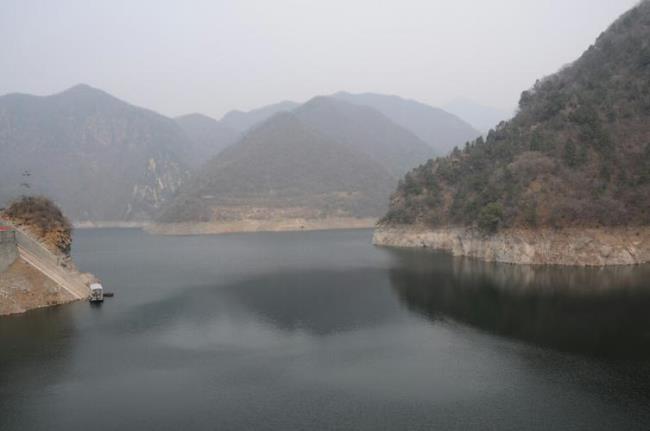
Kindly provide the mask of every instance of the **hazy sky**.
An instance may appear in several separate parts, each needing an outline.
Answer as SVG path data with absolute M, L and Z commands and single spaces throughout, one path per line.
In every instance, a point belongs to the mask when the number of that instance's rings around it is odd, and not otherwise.
M 172 115 L 199 111 L 217 118 L 230 109 L 248 109 L 286 99 L 302 101 L 314 95 L 338 91 L 394 93 L 438 106 L 458 96 L 501 108 L 515 107 L 521 91 L 531 86 L 537 78 L 553 72 L 578 57 L 615 18 L 636 4 L 637 0 L 249 0 L 218 1 L 108 0 L 0 0 L 0 94 L 15 92 L 50 94 L 82 82 L 105 90 L 132 103 Z

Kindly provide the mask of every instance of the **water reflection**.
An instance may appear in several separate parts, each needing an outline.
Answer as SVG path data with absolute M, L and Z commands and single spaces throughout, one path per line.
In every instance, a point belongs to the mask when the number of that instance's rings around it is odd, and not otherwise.
M 99 309 L 80 303 L 0 320 L 0 430 L 153 429 L 339 429 L 376 430 L 483 429 L 487 423 L 492 429 L 646 429 L 650 419 L 650 361 L 619 361 L 564 354 L 476 331 L 459 324 L 431 325 L 422 315 L 435 319 L 456 319 L 499 334 L 557 347 L 560 333 L 571 349 L 602 350 L 598 335 L 622 352 L 643 346 L 639 328 L 648 327 L 642 312 L 649 303 L 637 286 L 646 276 L 630 269 L 599 272 L 575 270 L 560 271 L 485 264 L 418 252 L 399 252 L 370 247 L 371 231 L 174 238 L 150 237 L 136 231 L 92 231 L 78 233 L 75 259 L 83 269 L 97 274 L 118 294 Z M 609 284 L 623 285 L 613 297 Z M 629 337 L 616 346 L 616 333 Z M 580 297 L 578 286 L 594 293 Z M 564 285 L 573 287 L 568 297 Z
M 391 250 L 396 263 L 390 271 L 390 281 L 399 298 L 411 310 L 421 314 L 432 320 L 451 319 L 471 325 L 490 332 L 569 352 L 619 358 L 650 358 L 650 266 L 595 268 L 505 265 L 418 251 Z
M 395 319 L 398 310 L 394 303 L 394 299 L 386 285 L 384 270 L 368 268 L 363 270 L 334 271 L 318 270 L 295 272 L 282 272 L 229 284 L 220 290 L 220 300 L 228 303 L 230 308 L 241 308 L 254 315 L 262 321 L 284 331 L 302 330 L 314 335 L 326 335 L 369 327 L 379 326 Z
M 67 359 L 74 347 L 76 331 L 71 311 L 72 305 L 31 311 L 23 315 L 0 317 L 0 412 L 0 429 L 11 429 L 25 423 L 27 418 L 37 413 L 35 407 L 29 412 L 24 411 L 16 400 L 26 398 L 29 393 L 40 393 L 43 387 L 56 384 L 64 379 L 70 365 Z
M 70 348 L 71 341 L 76 331 L 72 317 L 71 305 L 34 310 L 24 315 L 6 316 L 0 317 L 0 388 L 21 369 L 28 369 L 44 360 L 59 356 Z M 53 377 L 53 373 L 49 372 L 45 374 L 49 380 Z

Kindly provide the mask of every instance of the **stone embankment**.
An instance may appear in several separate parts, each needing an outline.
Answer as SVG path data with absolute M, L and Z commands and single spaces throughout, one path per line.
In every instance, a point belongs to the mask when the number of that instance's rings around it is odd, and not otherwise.
M 486 235 L 470 228 L 450 228 L 432 229 L 420 226 L 382 226 L 375 230 L 373 241 L 375 245 L 399 247 L 416 247 L 450 251 L 453 255 L 472 257 L 488 261 L 521 264 L 542 265 L 546 264 L 584 266 L 629 265 L 650 263 L 650 227 L 535 229 L 506 229 L 492 235 Z
M 0 229 L 0 315 L 20 313 L 35 308 L 65 303 L 87 298 L 89 292 L 88 285 L 94 276 L 79 272 L 69 258 L 53 253 L 25 232 L 12 226 L 2 225 Z
M 150 224 L 150 222 L 132 222 L 110 221 L 78 221 L 73 223 L 74 229 L 103 229 L 118 228 L 122 229 L 129 228 L 143 228 Z

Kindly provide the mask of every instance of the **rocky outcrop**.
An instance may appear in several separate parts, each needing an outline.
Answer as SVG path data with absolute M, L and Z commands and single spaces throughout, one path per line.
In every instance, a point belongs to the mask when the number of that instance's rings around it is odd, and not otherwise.
M 431 229 L 421 226 L 393 226 L 377 228 L 373 238 L 373 244 L 383 246 L 427 248 L 450 251 L 453 255 L 472 257 L 488 261 L 508 263 L 539 265 L 565 265 L 586 266 L 631 265 L 650 262 L 650 227 L 589 228 L 537 229 L 506 229 L 492 235 L 486 235 L 474 229 L 458 227 Z

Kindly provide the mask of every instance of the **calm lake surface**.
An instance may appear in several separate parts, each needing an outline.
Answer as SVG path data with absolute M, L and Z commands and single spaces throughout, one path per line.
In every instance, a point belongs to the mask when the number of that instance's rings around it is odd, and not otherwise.
M 78 303 L 0 319 L 0 430 L 330 430 L 523 430 L 650 430 L 650 267 L 596 269 L 527 267 L 484 263 L 421 250 L 391 250 L 372 247 L 370 230 L 184 237 L 157 237 L 126 229 L 76 231 L 74 255 L 79 268 L 97 274 L 116 296 L 97 308 Z

